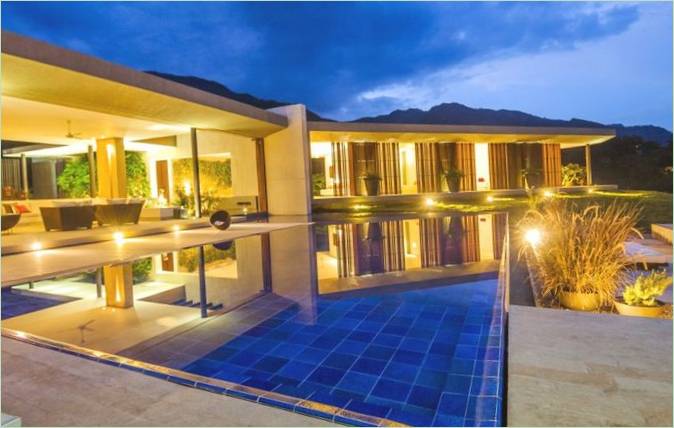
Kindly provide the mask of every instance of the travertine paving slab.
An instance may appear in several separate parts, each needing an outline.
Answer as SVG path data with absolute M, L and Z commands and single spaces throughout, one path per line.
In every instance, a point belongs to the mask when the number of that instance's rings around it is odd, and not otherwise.
M 142 374 L 3 338 L 2 343 L 2 411 L 22 418 L 22 426 L 331 426 L 328 422 L 242 400 L 182 386 Z
M 672 320 L 653 319 L 519 306 L 512 305 L 509 312 L 508 387 L 507 422 L 509 426 L 672 426 Z

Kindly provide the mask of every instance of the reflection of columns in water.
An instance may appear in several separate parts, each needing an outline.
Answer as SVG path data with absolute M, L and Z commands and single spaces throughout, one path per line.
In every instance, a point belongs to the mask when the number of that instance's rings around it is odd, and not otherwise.
M 121 265 L 103 266 L 103 274 L 106 292 L 106 305 L 110 307 L 123 308 L 128 308 L 133 306 L 133 288 L 132 263 L 126 263 Z
M 199 288 L 199 300 L 201 315 L 202 319 L 207 317 L 207 304 L 206 283 L 205 264 L 205 260 L 204 247 L 201 245 L 198 249 L 198 266 Z

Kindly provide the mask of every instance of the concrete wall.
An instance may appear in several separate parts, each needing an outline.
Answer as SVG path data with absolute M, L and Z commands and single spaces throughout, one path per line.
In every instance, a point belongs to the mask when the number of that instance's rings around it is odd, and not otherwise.
M 268 205 L 269 215 L 308 215 L 311 211 L 310 147 L 306 121 L 306 108 L 302 104 L 269 109 L 271 111 L 288 117 L 289 124 L 287 128 L 266 137 L 264 142 Z

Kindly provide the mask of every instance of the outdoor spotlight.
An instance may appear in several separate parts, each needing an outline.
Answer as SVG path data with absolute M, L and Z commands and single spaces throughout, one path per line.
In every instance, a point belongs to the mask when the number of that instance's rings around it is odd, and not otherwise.
M 595 189 L 593 188 L 589 188 L 588 191 L 589 194 L 594 193 Z
M 176 224 L 172 226 L 173 231 L 176 232 L 180 231 L 180 226 Z
M 118 231 L 113 233 L 113 237 L 115 241 L 119 244 L 121 244 L 124 240 L 124 235 L 122 232 Z
M 435 201 L 431 198 L 426 198 L 425 202 L 426 206 L 430 206 L 429 207 L 434 205 L 435 203 Z
M 533 247 L 535 247 L 540 243 L 542 238 L 541 233 L 538 229 L 531 229 L 526 231 L 524 236 L 526 241 Z
M 39 242 L 35 242 L 31 244 L 31 249 L 35 251 L 41 250 L 43 247 L 41 243 Z
M 494 197 L 490 195 L 489 194 L 486 199 L 488 203 L 494 202 Z
M 547 190 L 546 189 L 543 193 L 543 196 L 547 198 L 553 196 L 553 193 L 551 191 Z

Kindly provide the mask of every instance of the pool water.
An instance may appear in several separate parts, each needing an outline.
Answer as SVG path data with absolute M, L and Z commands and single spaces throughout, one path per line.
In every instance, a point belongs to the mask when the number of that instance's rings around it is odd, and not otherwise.
M 317 297 L 311 323 L 299 304 L 279 312 L 211 352 L 182 368 L 188 372 L 221 379 L 413 425 L 464 426 L 484 425 L 497 427 L 500 423 L 502 386 L 502 325 L 496 278 L 473 282 L 399 292 L 391 291 L 374 291 L 365 296 L 335 298 Z M 254 309 L 265 312 L 264 302 L 253 301 Z
M 179 302 L 181 314 L 195 312 L 203 317 L 138 339 L 116 353 L 122 357 L 163 367 L 147 374 L 176 381 L 184 372 L 167 376 L 164 367 L 228 382 L 227 390 L 236 395 L 306 414 L 352 424 L 386 424 L 392 422 L 418 426 L 500 426 L 502 422 L 504 332 L 503 291 L 498 276 L 508 219 L 498 213 L 466 216 L 387 217 L 303 225 L 205 247 L 202 252 L 192 247 L 149 257 L 149 279 L 163 285 L 157 293 L 143 298 L 143 307 L 152 306 L 152 313 L 177 311 L 165 305 Z M 35 295 L 2 291 L 2 319 L 63 303 Z M 180 384 L 200 387 L 195 381 L 186 380 Z M 203 254 L 204 274 L 197 268 Z M 111 331 L 114 340 L 124 331 Z
M 9 289 L 4 289 L 1 295 L 1 319 L 3 320 L 44 309 L 57 305 L 62 304 L 73 299 L 65 299 L 42 295 L 34 294 L 30 292 L 19 292 Z

